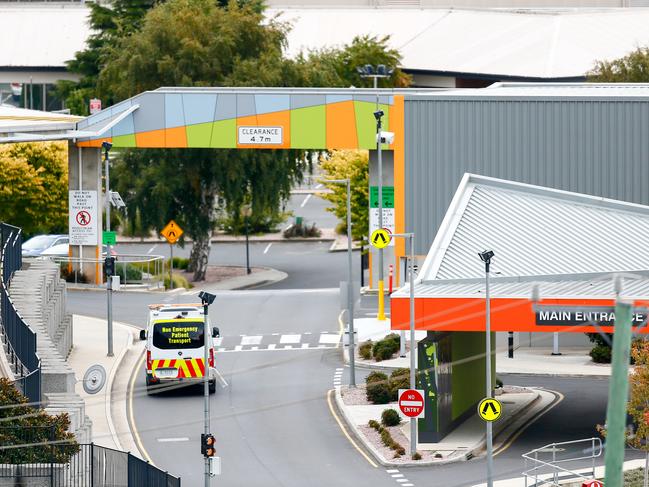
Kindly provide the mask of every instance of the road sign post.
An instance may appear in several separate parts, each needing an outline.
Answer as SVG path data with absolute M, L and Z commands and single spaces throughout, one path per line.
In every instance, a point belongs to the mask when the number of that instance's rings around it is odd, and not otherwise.
M 174 220 L 170 220 L 160 233 L 168 242 L 170 245 L 170 258 L 169 275 L 170 281 L 169 285 L 170 289 L 173 289 L 173 246 L 180 238 L 184 231 Z

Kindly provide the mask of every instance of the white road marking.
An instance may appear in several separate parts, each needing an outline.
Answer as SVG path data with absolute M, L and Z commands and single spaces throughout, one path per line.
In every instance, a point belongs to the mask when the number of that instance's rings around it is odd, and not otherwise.
M 302 208 L 306 205 L 310 198 L 311 198 L 312 194 L 308 194 L 305 198 L 304 200 L 301 204 L 301 208 Z
M 261 335 L 256 335 L 254 336 L 248 336 L 242 337 L 241 341 L 241 345 L 245 346 L 246 345 L 258 345 L 261 343 L 263 336 Z
M 313 333 L 311 332 L 305 332 L 302 334 L 307 335 L 309 335 Z
M 259 348 L 258 346 L 254 346 L 249 350 L 258 350 Z
M 286 334 L 281 336 L 280 340 L 280 344 L 296 344 L 300 342 L 301 340 L 301 335 L 299 334 Z
M 404 475 L 399 473 L 397 474 L 392 474 L 391 476 L 394 478 L 400 478 L 404 477 Z
M 340 338 L 341 337 L 337 334 L 327 334 L 323 333 L 320 335 L 319 342 L 321 344 L 336 344 L 339 342 Z
M 408 480 L 406 479 L 396 479 L 396 482 L 401 483 L 408 482 Z
M 274 350 L 276 348 L 276 344 L 271 344 L 268 346 L 268 350 Z
M 214 346 L 219 347 L 221 345 L 223 338 L 221 337 L 214 339 Z
M 389 473 L 397 473 L 400 471 L 397 469 L 387 469 L 386 472 Z
M 157 246 L 159 244 L 155 244 L 147 251 L 147 255 L 148 254 L 150 255 Z
M 272 333 L 273 336 L 277 336 L 281 334 L 279 333 Z
M 414 487 L 414 484 L 410 483 L 402 483 L 404 484 L 400 484 L 404 487 Z
M 307 343 L 303 343 L 301 347 L 303 349 L 309 348 L 309 344 Z
M 263 254 L 266 254 L 272 245 L 272 242 L 268 244 L 263 252 Z
M 323 187 L 323 184 L 320 184 L 316 185 L 315 189 L 319 189 Z
M 242 346 L 240 345 L 236 345 L 238 346 L 235 346 L 234 350 L 236 351 L 240 351 L 242 350 Z
M 228 387 L 228 383 L 227 382 L 221 374 L 219 370 L 217 369 L 215 369 L 216 372 L 219 377 L 219 379 L 221 383 L 222 388 L 224 388 Z
M 286 345 L 285 344 L 284 349 L 292 349 L 294 348 L 293 345 Z
M 157 441 L 160 442 L 180 442 L 189 441 L 189 438 L 187 437 L 174 437 L 170 438 L 158 438 Z

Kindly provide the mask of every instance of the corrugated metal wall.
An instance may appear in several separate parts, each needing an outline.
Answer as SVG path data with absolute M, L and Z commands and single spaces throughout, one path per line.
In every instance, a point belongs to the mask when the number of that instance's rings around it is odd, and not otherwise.
M 416 232 L 416 252 L 422 254 L 427 252 L 463 174 L 467 172 L 645 204 L 649 204 L 649 99 L 556 98 L 552 99 L 494 99 L 493 98 L 446 97 L 408 97 L 405 102 L 406 230 Z

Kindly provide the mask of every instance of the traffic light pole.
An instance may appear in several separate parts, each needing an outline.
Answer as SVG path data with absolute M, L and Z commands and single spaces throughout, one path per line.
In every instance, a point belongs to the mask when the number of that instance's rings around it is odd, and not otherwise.
M 209 305 L 207 301 L 203 301 L 204 313 L 204 324 L 203 328 L 204 344 L 204 375 L 203 379 L 204 391 L 204 431 L 205 435 L 208 435 L 210 431 L 210 415 L 209 392 L 209 354 L 207 341 L 208 325 L 208 311 Z M 206 456 L 205 459 L 205 470 L 204 487 L 210 487 L 210 458 Z
M 112 276 L 106 276 L 107 290 L 107 349 L 108 347 L 107 357 L 114 357 L 113 348 L 113 330 L 112 307 Z M 105 203 L 106 225 L 106 231 L 110 232 L 110 190 L 109 167 L 109 146 L 103 145 L 105 152 Z M 107 247 L 107 257 L 111 257 L 111 246 L 110 243 Z

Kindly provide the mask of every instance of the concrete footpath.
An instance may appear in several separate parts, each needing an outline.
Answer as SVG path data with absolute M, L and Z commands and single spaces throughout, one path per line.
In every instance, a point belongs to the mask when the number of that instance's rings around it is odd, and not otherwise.
M 134 364 L 133 357 L 138 358 L 142 348 L 137 336 L 139 332 L 136 328 L 117 322 L 113 322 L 113 341 L 114 357 L 107 357 L 107 324 L 105 320 L 78 315 L 74 315 L 74 345 L 67 362 L 74 371 L 77 380 L 76 391 L 86 401 L 86 414 L 91 418 L 93 425 L 93 442 L 103 446 L 133 453 L 140 456 L 127 419 L 127 386 Z M 87 394 L 83 388 L 82 379 L 87 369 L 94 364 L 101 364 L 107 372 L 107 380 L 102 390 L 94 395 Z

